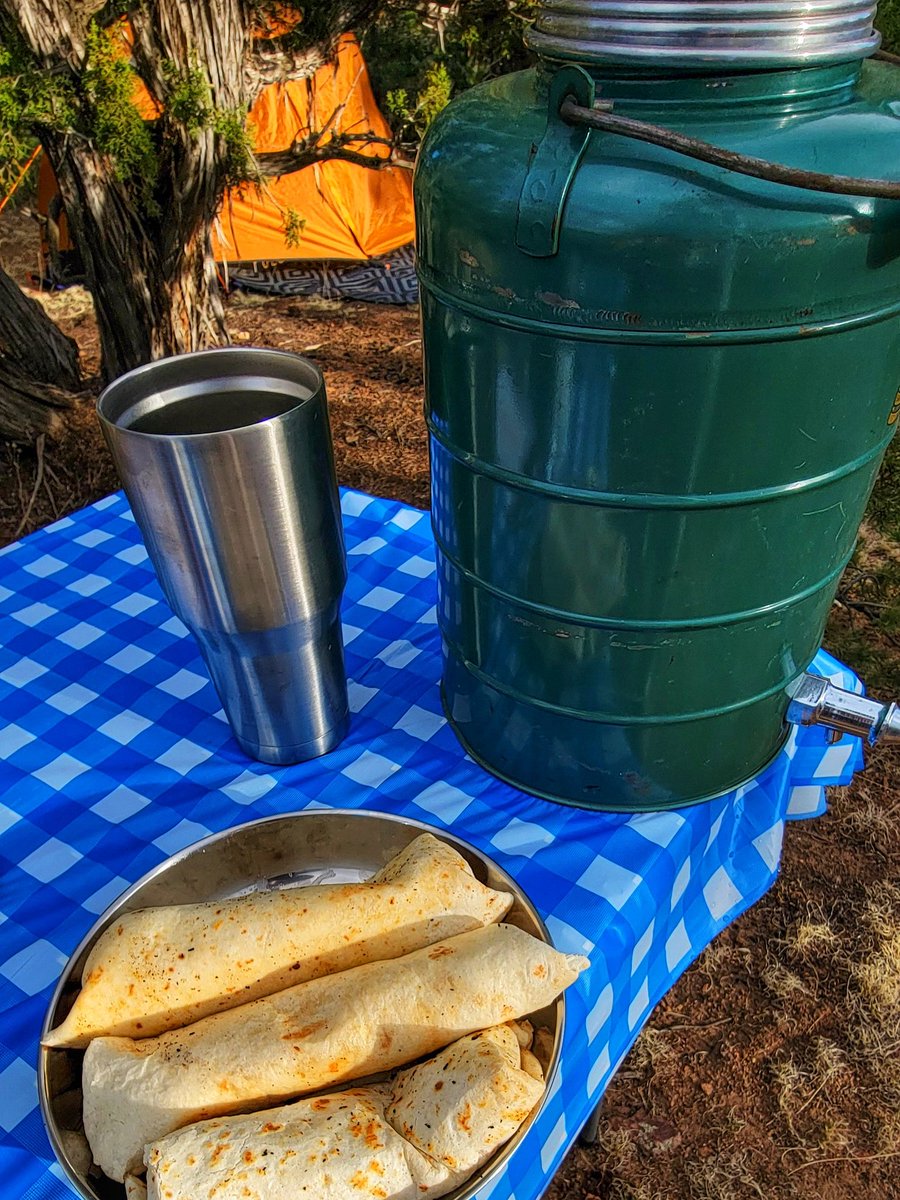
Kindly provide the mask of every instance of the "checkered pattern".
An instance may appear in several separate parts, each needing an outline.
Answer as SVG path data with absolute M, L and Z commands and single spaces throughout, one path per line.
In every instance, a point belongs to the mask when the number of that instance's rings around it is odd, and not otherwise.
M 438 692 L 440 652 L 436 626 L 433 547 L 427 514 L 348 491 L 342 496 L 349 564 L 344 623 L 353 722 L 349 737 L 334 753 L 311 763 L 279 769 L 250 761 L 237 749 L 191 637 L 165 605 L 125 500 L 117 493 L 0 553 L 0 1086 L 0 1172 L 5 1193 L 33 1200 L 61 1200 L 71 1194 L 50 1152 L 36 1104 L 35 1071 L 38 1032 L 54 981 L 84 932 L 123 889 L 172 853 L 207 834 L 255 818 L 313 807 L 368 808 L 422 820 L 463 835 L 512 874 L 544 915 L 558 948 L 588 954 L 593 966 L 570 991 L 562 1065 L 545 1109 L 503 1174 L 479 1199 L 532 1200 L 540 1194 L 653 1007 L 714 935 L 765 892 L 776 874 L 786 817 L 815 815 L 824 808 L 824 784 L 847 783 L 861 764 L 860 746 L 848 737 L 830 748 L 816 729 L 794 733 L 775 763 L 753 782 L 712 803 L 669 813 L 612 815 L 565 808 L 523 794 L 487 775 L 463 754 L 441 713 Z M 822 652 L 815 667 L 843 686 L 859 687 L 851 673 Z

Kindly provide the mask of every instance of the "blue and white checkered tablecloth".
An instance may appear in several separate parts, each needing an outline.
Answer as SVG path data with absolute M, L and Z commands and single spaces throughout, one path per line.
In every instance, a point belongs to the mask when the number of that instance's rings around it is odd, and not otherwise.
M 249 760 L 237 749 L 191 637 L 166 606 L 126 502 L 118 493 L 8 548 L 0 554 L 0 1172 L 4 1194 L 28 1200 L 61 1200 L 71 1194 L 49 1148 L 37 1106 L 35 1063 L 39 1030 L 51 991 L 67 957 L 101 912 L 131 883 L 179 849 L 206 835 L 250 819 L 313 807 L 370 808 L 426 821 L 465 837 L 512 874 L 543 914 L 558 948 L 588 954 L 593 965 L 570 991 L 562 1064 L 545 1108 L 503 1175 L 480 1193 L 480 1200 L 536 1200 L 654 1006 L 714 935 L 765 892 L 777 872 L 786 818 L 821 813 L 826 784 L 847 783 L 861 764 L 860 746 L 851 737 L 829 747 L 818 729 L 794 733 L 775 763 L 757 779 L 720 799 L 691 809 L 630 816 L 574 810 L 522 794 L 489 776 L 464 755 L 442 716 L 438 692 L 440 653 L 436 624 L 433 546 L 427 514 L 348 490 L 342 498 L 350 571 L 343 612 L 353 725 L 340 749 L 315 762 L 275 769 Z M 860 687 L 853 674 L 822 652 L 815 667 L 843 686 Z

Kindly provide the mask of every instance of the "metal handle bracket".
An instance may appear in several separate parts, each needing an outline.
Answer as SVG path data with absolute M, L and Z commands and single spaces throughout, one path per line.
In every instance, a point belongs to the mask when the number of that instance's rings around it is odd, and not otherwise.
M 518 205 L 516 229 L 516 244 L 520 250 L 533 257 L 551 257 L 558 252 L 560 224 L 565 203 L 576 171 L 587 145 L 591 130 L 587 125 L 567 122 L 561 115 L 562 103 L 568 99 L 577 106 L 591 107 L 594 103 L 595 85 L 590 75 L 579 66 L 566 66 L 556 72 L 550 83 L 546 129 L 540 140 L 532 145 L 531 154 Z

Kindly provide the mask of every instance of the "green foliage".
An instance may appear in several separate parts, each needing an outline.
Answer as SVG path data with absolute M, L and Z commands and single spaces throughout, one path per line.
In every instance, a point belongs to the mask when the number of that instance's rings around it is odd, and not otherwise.
M 883 38 L 883 49 L 893 53 L 900 53 L 900 0 L 882 0 L 879 4 L 875 23 Z
M 77 110 L 74 90 L 68 78 L 53 74 L 39 66 L 17 40 L 7 35 L 0 44 L 0 188 L 5 193 L 17 178 L 20 168 L 32 151 L 42 127 L 61 131 L 73 126 Z
M 72 132 L 91 139 L 99 150 L 114 162 L 117 179 L 133 185 L 142 206 L 146 212 L 154 211 L 153 192 L 157 175 L 157 156 L 151 129 L 134 104 L 134 75 L 116 39 L 109 31 L 92 24 L 87 34 L 85 63 L 78 81 L 67 72 L 45 70 L 15 37 L 6 32 L 0 53 L 0 184 L 12 182 L 20 164 L 45 131 Z
M 440 62 L 431 65 L 426 72 L 423 88 L 418 97 L 417 110 L 425 129 L 430 123 L 449 102 L 452 94 L 452 85 L 449 73 L 444 63 Z
M 539 0 L 469 0 L 460 5 L 459 15 L 447 27 L 446 40 L 455 90 L 470 87 L 481 81 L 528 65 L 529 59 L 524 46 L 524 35 L 537 14 Z M 458 42 L 458 51 L 451 50 Z
M 294 209 L 289 207 L 284 210 L 282 225 L 286 247 L 295 248 L 299 246 L 303 230 L 307 221 Z
M 154 197 L 165 139 L 159 122 L 145 120 L 135 102 L 136 75 L 123 49 L 116 27 L 104 28 L 92 24 L 87 35 L 85 63 L 77 81 L 67 73 L 44 71 L 15 39 L 6 35 L 0 45 L 0 194 L 13 184 L 20 169 L 44 130 L 72 131 L 91 140 L 113 163 L 116 177 L 131 189 L 140 210 L 146 215 L 159 215 Z M 244 110 L 223 111 L 212 108 L 210 84 L 197 61 L 185 67 L 169 61 L 162 66 L 166 89 L 165 122 L 179 124 L 193 137 L 210 128 L 219 136 L 223 145 L 226 186 L 236 186 L 258 177 Z
M 464 0 L 439 30 L 434 25 L 427 6 L 411 0 L 394 0 L 365 34 L 362 43 L 377 96 L 401 140 L 419 140 L 428 124 L 454 94 L 493 76 L 527 66 L 528 60 L 523 41 L 524 33 L 537 8 L 537 0 Z
M 246 125 L 246 113 L 242 110 L 214 110 L 211 115 L 211 127 L 222 140 L 225 152 L 223 162 L 226 187 L 238 187 L 248 182 L 259 183 L 259 174 L 254 157 L 252 139 Z
M 383 106 L 389 118 L 395 121 L 407 120 L 411 111 L 409 94 L 405 88 L 397 88 L 387 92 L 385 98 Z
M 867 518 L 878 531 L 900 543 L 900 441 L 895 437 L 888 447 L 867 511 Z
M 394 129 L 395 135 L 403 142 L 419 141 L 431 122 L 450 101 L 452 93 L 452 82 L 444 62 L 435 62 L 426 68 L 420 92 L 413 103 L 404 87 L 388 92 L 385 101 L 385 108 Z
M 414 5 L 405 8 L 391 7 L 364 33 L 362 46 L 375 90 L 380 102 L 387 108 L 386 96 L 403 94 L 404 104 L 408 104 L 408 97 L 417 95 L 428 69 L 440 53 L 438 40 L 434 33 L 423 25 L 420 13 Z
M 158 160 L 149 123 L 144 120 L 134 102 L 135 77 L 113 34 L 93 24 L 88 32 L 86 61 L 79 81 L 87 103 L 88 126 L 84 131 L 91 137 L 100 152 L 108 156 L 114 162 L 117 178 L 133 185 L 145 211 L 154 211 L 153 193 L 158 171 Z
M 247 182 L 258 182 L 258 172 L 253 154 L 252 140 L 246 126 L 246 113 L 242 110 L 218 110 L 213 107 L 209 81 L 198 63 L 194 62 L 189 68 L 183 69 L 173 62 L 163 64 L 163 72 L 166 83 L 165 111 L 167 120 L 177 122 L 194 138 L 206 130 L 212 130 L 221 138 L 224 146 L 223 168 L 227 187 L 238 187 Z
M 163 76 L 166 82 L 166 112 L 169 118 L 181 124 L 189 134 L 196 135 L 210 124 L 212 109 L 210 86 L 200 66 L 194 63 L 186 70 L 181 70 L 175 62 L 168 61 L 163 64 Z

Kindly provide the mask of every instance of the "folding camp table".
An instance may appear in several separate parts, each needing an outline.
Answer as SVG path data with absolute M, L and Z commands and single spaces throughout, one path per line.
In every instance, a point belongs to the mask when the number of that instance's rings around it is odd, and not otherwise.
M 562 1062 L 541 1113 L 501 1175 L 479 1193 L 481 1200 L 535 1200 L 543 1191 L 654 1006 L 714 935 L 762 895 L 776 876 L 786 819 L 823 812 L 825 785 L 847 783 L 861 764 L 860 746 L 848 736 L 831 746 L 817 728 L 792 732 L 778 758 L 757 779 L 714 801 L 666 813 L 608 814 L 565 807 L 520 793 L 486 773 L 465 755 L 441 714 L 433 548 L 427 513 L 347 490 L 342 497 L 350 574 L 345 596 L 344 629 L 353 721 L 350 735 L 336 751 L 316 761 L 278 769 L 248 760 L 236 746 L 190 635 L 164 602 L 126 502 L 118 493 L 0 552 L 0 1173 L 6 1193 L 28 1200 L 59 1200 L 72 1194 L 43 1131 L 36 1090 L 37 1042 L 50 994 L 68 956 L 100 914 L 130 884 L 179 849 L 211 833 L 251 819 L 310 808 L 374 809 L 431 823 L 469 841 L 505 868 L 533 900 L 559 949 L 587 954 L 592 966 L 568 992 Z M 822 652 L 813 667 L 844 687 L 860 688 L 853 674 Z

